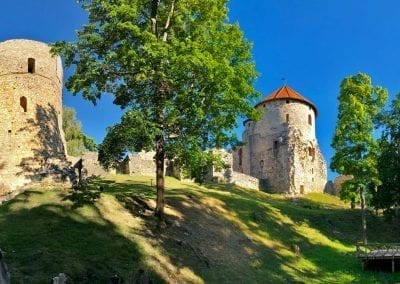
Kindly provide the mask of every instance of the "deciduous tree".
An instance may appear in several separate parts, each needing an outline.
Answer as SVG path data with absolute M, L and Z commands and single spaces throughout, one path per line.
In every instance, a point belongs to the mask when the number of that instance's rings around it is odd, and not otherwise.
M 63 107 L 63 114 L 62 118 L 63 122 L 63 129 L 67 145 L 67 153 L 72 156 L 79 156 L 83 153 L 89 151 L 97 151 L 97 146 L 94 140 L 90 137 L 86 135 L 82 132 L 81 125 L 80 121 L 76 117 L 76 112 L 74 108 L 68 107 Z
M 387 212 L 391 212 L 393 207 L 393 206 L 400 205 L 400 95 L 399 93 L 392 102 L 391 107 L 388 111 L 383 114 L 382 119 L 383 133 L 379 142 L 380 152 L 378 159 L 379 178 L 381 182 L 376 191 L 373 191 L 373 205 L 378 209 L 383 209 Z
M 143 149 L 155 149 L 157 198 L 156 215 L 162 218 L 164 207 L 164 161 L 166 157 L 173 157 L 181 160 L 181 164 L 191 163 L 184 158 L 189 156 L 186 151 L 199 152 L 214 147 L 221 147 L 231 142 L 233 137 L 232 128 L 236 126 L 236 122 L 239 115 L 255 118 L 255 111 L 249 102 L 258 94 L 253 87 L 256 73 L 251 54 L 251 45 L 245 39 L 238 25 L 229 23 L 227 16 L 227 0 L 106 0 L 81 0 L 77 1 L 89 12 L 89 23 L 78 32 L 78 41 L 69 43 L 59 42 L 54 45 L 54 51 L 63 55 L 66 66 L 75 65 L 75 72 L 68 80 L 65 86 L 75 94 L 81 92 L 85 98 L 95 102 L 104 92 L 114 95 L 114 103 L 127 109 L 119 123 L 109 128 L 108 134 L 100 148 L 100 159 L 103 164 L 109 165 L 126 151 L 139 151 Z
M 353 76 L 345 78 L 342 82 L 340 87 L 338 120 L 332 144 L 335 152 L 331 162 L 331 169 L 343 175 L 352 175 L 353 179 L 346 181 L 342 186 L 341 193 L 341 197 L 354 202 L 359 193 L 363 215 L 363 219 L 364 243 L 366 243 L 366 234 L 365 236 L 366 224 L 364 210 L 365 201 L 364 198 L 364 191 L 370 183 L 379 185 L 377 162 L 377 143 L 373 136 L 374 128 L 374 121 L 384 105 L 387 97 L 387 92 L 384 88 L 372 85 L 371 79 L 367 74 L 359 73 Z

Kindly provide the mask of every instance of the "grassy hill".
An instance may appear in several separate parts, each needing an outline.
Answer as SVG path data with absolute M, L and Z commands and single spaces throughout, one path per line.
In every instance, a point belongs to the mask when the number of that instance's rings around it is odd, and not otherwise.
M 359 210 L 351 210 L 336 198 L 321 194 L 312 194 L 296 199 L 223 185 L 207 185 L 185 184 L 171 178 L 167 178 L 166 200 L 168 205 L 166 211 L 168 218 L 165 226 L 159 227 L 149 208 L 154 207 L 155 187 L 149 186 L 155 182 L 149 177 L 119 176 L 93 181 L 85 190 L 77 191 L 45 188 L 28 190 L 15 199 L 0 207 L 0 248 L 6 252 L 6 261 L 12 276 L 12 283 L 48 283 L 50 278 L 61 272 L 65 273 L 76 283 L 109 283 L 109 278 L 115 274 L 121 275 L 126 281 L 140 268 L 145 270 L 155 282 L 222 283 L 389 283 L 400 282 L 400 273 L 362 271 L 360 263 L 354 256 L 354 244 L 361 236 Z M 385 220 L 381 217 L 368 215 L 368 235 L 371 242 L 398 242 L 400 234 L 399 220 Z M 296 253 L 295 246 L 300 247 L 300 254 Z

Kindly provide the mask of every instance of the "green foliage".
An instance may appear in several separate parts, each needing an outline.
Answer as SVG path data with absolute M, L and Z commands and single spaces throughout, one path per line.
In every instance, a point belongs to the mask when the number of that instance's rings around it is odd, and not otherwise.
M 399 93 L 392 102 L 390 110 L 385 112 L 381 117 L 382 125 L 384 129 L 382 136 L 379 142 L 380 154 L 378 158 L 379 177 L 382 184 L 378 186 L 376 191 L 373 191 L 373 205 L 378 209 L 384 209 L 387 211 L 392 211 L 393 206 L 400 204 L 400 95 Z
M 77 120 L 76 116 L 76 112 L 73 108 L 67 107 L 63 107 L 63 118 L 62 116 L 63 124 L 63 129 L 67 145 L 67 153 L 72 156 L 79 156 L 83 153 L 89 151 L 97 151 L 97 146 L 93 139 L 87 136 L 82 132 L 81 127 L 81 123 Z
M 254 118 L 256 114 L 252 106 L 253 100 L 258 94 L 252 85 L 256 77 L 255 65 L 252 59 L 250 43 L 245 40 L 239 26 L 228 22 L 226 0 L 135 1 L 127 0 L 106 1 L 102 0 L 80 0 L 79 2 L 89 13 L 89 23 L 78 32 L 78 41 L 69 43 L 59 42 L 54 44 L 53 51 L 62 55 L 67 66 L 76 65 L 75 72 L 66 83 L 67 88 L 75 94 L 82 92 L 83 97 L 95 103 L 104 92 L 114 94 L 114 103 L 128 110 L 119 124 L 110 127 L 108 134 L 100 148 L 100 161 L 108 167 L 127 150 L 138 151 L 145 149 L 155 148 L 157 139 L 164 146 L 166 156 L 182 159 L 187 166 L 191 160 L 188 156 L 195 156 L 194 163 L 203 164 L 199 153 L 204 150 L 227 145 L 236 140 L 232 128 L 236 126 L 238 115 Z M 188 155 L 188 149 L 196 153 Z
M 189 178 L 193 179 L 197 182 L 201 183 L 205 181 L 206 176 L 209 172 L 212 166 L 214 166 L 216 170 L 219 170 L 225 167 L 225 166 L 221 158 L 221 155 L 212 151 L 203 151 L 200 149 L 186 149 L 177 161 L 180 166 L 184 169 L 184 175 Z
M 345 182 L 342 186 L 341 197 L 347 200 L 355 200 L 357 197 L 357 189 L 364 188 L 371 183 L 376 185 L 379 184 L 377 162 L 378 146 L 373 136 L 374 126 L 374 121 L 377 117 L 385 103 L 387 96 L 387 92 L 384 88 L 372 85 L 371 78 L 367 75 L 359 72 L 358 74 L 344 79 L 341 84 L 339 99 L 339 106 L 338 119 L 334 137 L 332 143 L 335 153 L 331 161 L 331 169 L 343 175 L 353 175 L 353 179 Z
M 138 150 L 145 150 L 149 151 L 155 140 L 156 136 L 160 135 L 160 131 L 156 124 L 148 120 L 145 112 L 141 112 L 131 109 L 122 116 L 120 123 L 108 128 L 108 133 L 103 142 L 99 146 L 99 159 L 103 164 L 107 168 L 117 165 L 115 163 L 121 160 L 124 154 L 128 151 L 134 152 Z
M 312 194 L 296 199 L 225 185 L 202 186 L 182 183 L 168 176 L 166 197 L 172 200 L 168 218 L 181 226 L 171 226 L 164 230 L 161 241 L 153 217 L 138 215 L 133 202 L 128 207 L 124 201 L 133 198 L 146 200 L 155 198 L 155 191 L 151 184 L 151 177 L 139 176 L 115 175 L 104 179 L 94 179 L 84 191 L 68 191 L 64 189 L 40 189 L 28 190 L 0 206 L 0 248 L 6 252 L 4 259 L 11 273 L 11 283 L 45 283 L 61 271 L 67 275 L 72 283 L 110 283 L 110 276 L 117 274 L 127 283 L 139 268 L 149 273 L 154 283 L 228 283 L 400 283 L 400 273 L 362 270 L 360 263 L 356 258 L 354 245 L 360 230 L 353 225 L 359 221 L 359 210 L 350 210 L 339 200 L 331 196 L 322 194 Z M 397 242 L 400 231 L 399 220 L 393 217 L 393 223 L 385 222 L 384 217 L 368 214 L 372 242 Z M 300 248 L 300 256 L 296 256 L 292 248 L 296 243 Z M 200 256 L 206 257 L 211 265 L 207 268 Z M 253 213 L 260 214 L 256 224 Z M 197 277 L 188 278 L 188 271 Z M 73 209 L 76 204 L 82 205 Z

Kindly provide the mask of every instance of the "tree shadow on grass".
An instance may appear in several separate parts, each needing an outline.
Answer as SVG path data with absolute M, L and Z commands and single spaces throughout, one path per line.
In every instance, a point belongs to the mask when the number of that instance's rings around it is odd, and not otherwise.
M 205 281 L 212 283 L 262 283 L 273 283 L 286 281 L 291 282 L 298 280 L 295 276 L 288 272 L 283 263 L 295 263 L 296 256 L 292 254 L 288 256 L 276 252 L 275 248 L 266 246 L 248 234 L 239 225 L 234 223 L 220 212 L 224 211 L 228 215 L 232 212 L 225 200 L 216 197 L 209 205 L 203 200 L 204 196 L 197 191 L 190 191 L 177 188 L 168 188 L 168 179 L 167 182 L 166 196 L 167 204 L 166 208 L 167 226 L 160 229 L 153 216 L 143 217 L 144 225 L 143 230 L 137 233 L 142 235 L 154 246 L 161 247 L 168 258 L 177 269 L 171 272 L 168 281 L 179 282 L 181 273 L 188 269 Z M 121 184 L 110 181 L 95 181 L 94 185 L 98 186 L 100 182 L 108 188 L 106 192 L 122 198 L 117 199 L 126 207 L 128 199 L 139 197 L 145 199 L 155 198 L 155 189 L 144 182 L 129 181 Z M 282 224 L 274 223 L 273 227 L 283 232 L 288 229 Z
M 390 274 L 379 274 L 361 270 L 361 266 L 354 253 L 341 249 L 335 248 L 345 246 L 349 247 L 354 246 L 355 242 L 361 234 L 361 216 L 359 211 L 331 207 L 323 208 L 319 203 L 308 200 L 301 200 L 294 204 L 285 198 L 270 198 L 266 195 L 249 191 L 222 185 L 214 185 L 208 188 L 214 189 L 206 193 L 225 202 L 227 208 L 236 208 L 237 217 L 253 232 L 264 233 L 271 239 L 281 242 L 284 247 L 290 247 L 294 244 L 299 245 L 301 252 L 301 258 L 314 265 L 314 269 L 302 269 L 288 257 L 282 256 L 283 264 L 298 272 L 305 279 L 317 281 L 338 281 L 340 276 L 349 281 L 360 281 L 368 283 L 376 281 L 399 281 L 400 277 Z M 369 216 L 369 222 L 373 224 L 369 229 L 369 234 L 373 240 L 394 240 L 395 234 L 391 234 L 392 238 L 385 235 L 389 230 L 389 226 L 382 232 L 376 232 L 376 228 L 384 228 L 386 223 L 382 220 L 377 220 L 373 216 Z M 303 225 L 311 228 L 313 235 L 307 235 L 298 229 Z M 260 220 L 254 223 L 253 212 L 262 212 Z M 399 233 L 399 228 L 393 225 L 393 229 Z M 207 191 L 203 188 L 198 189 Z
M 7 252 L 6 261 L 10 269 L 12 283 L 47 283 L 60 272 L 66 273 L 74 283 L 109 283 L 110 277 L 116 274 L 121 275 L 126 279 L 139 267 L 142 256 L 136 244 L 119 233 L 114 225 L 101 217 L 101 212 L 96 211 L 96 207 L 91 207 L 97 217 L 90 218 L 77 211 L 72 211 L 58 202 L 47 193 L 32 191 L 26 191 L 15 199 L 0 207 L 0 247 Z
M 99 178 L 92 178 L 90 182 L 82 186 L 75 188 L 70 189 L 69 193 L 63 197 L 63 200 L 68 200 L 73 203 L 72 208 L 75 209 L 81 207 L 85 205 L 93 205 L 100 197 L 101 193 L 105 193 L 116 196 L 119 200 L 132 196 L 132 192 L 134 191 L 136 196 L 147 199 L 151 198 L 155 198 L 155 189 L 146 182 L 116 182 L 112 180 Z
M 142 229 L 135 232 L 145 238 L 150 245 L 162 248 L 163 255 L 168 258 L 169 264 L 164 267 L 168 272 L 168 276 L 163 276 L 165 281 L 179 282 L 181 275 L 189 269 L 195 275 L 206 282 L 215 283 L 244 283 L 317 282 L 354 281 L 370 283 L 375 281 L 389 281 L 398 279 L 387 274 L 376 274 L 369 272 L 362 272 L 360 264 L 354 256 L 336 247 L 353 244 L 353 239 L 349 237 L 355 235 L 354 212 L 344 209 L 326 209 L 307 201 L 301 201 L 296 204 L 282 198 L 271 198 L 262 194 L 227 186 L 209 186 L 209 190 L 193 184 L 183 189 L 175 186 L 168 186 L 170 180 L 167 179 L 166 200 L 167 226 L 160 229 L 153 215 L 141 216 L 144 225 Z M 155 188 L 150 186 L 149 179 L 144 181 L 130 180 L 119 182 L 112 180 L 94 180 L 91 184 L 92 190 L 96 191 L 103 187 L 103 193 L 115 196 L 121 204 L 130 210 L 133 216 L 137 217 L 128 201 L 137 198 L 144 200 L 151 200 L 155 198 Z M 299 230 L 303 225 L 310 227 L 320 240 Z M 348 235 L 333 232 L 337 228 L 354 232 Z M 293 245 L 300 246 L 300 256 L 293 249 Z M 349 223 L 342 224 L 349 217 Z M 172 265 L 175 269 L 165 268 Z

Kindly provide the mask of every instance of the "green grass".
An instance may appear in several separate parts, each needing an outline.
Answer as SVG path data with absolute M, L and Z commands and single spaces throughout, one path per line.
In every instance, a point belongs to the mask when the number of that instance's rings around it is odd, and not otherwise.
M 74 191 L 62 189 L 31 189 L 0 207 L 0 248 L 7 252 L 6 261 L 12 276 L 12 283 L 45 283 L 60 272 L 64 272 L 76 283 L 109 283 L 109 277 L 115 274 L 121 275 L 126 281 L 139 268 L 144 268 L 155 282 L 234 283 L 290 283 L 294 282 L 315 283 L 391 283 L 400 282 L 400 273 L 362 271 L 360 264 L 354 255 L 354 243 L 360 239 L 360 211 L 350 209 L 337 198 L 322 194 L 311 194 L 295 199 L 224 185 L 208 185 L 184 184 L 172 178 L 167 178 L 166 200 L 167 227 L 160 230 L 154 217 L 143 215 L 128 203 L 133 196 L 148 199 L 155 199 L 154 181 L 150 177 L 114 175 L 102 180 L 95 180 L 84 191 Z M 397 219 L 387 221 L 370 213 L 368 219 L 368 234 L 370 242 L 399 242 L 400 227 Z M 297 244 L 300 248 L 300 255 L 296 255 L 293 248 Z M 104 188 L 104 192 L 99 191 L 100 186 Z

